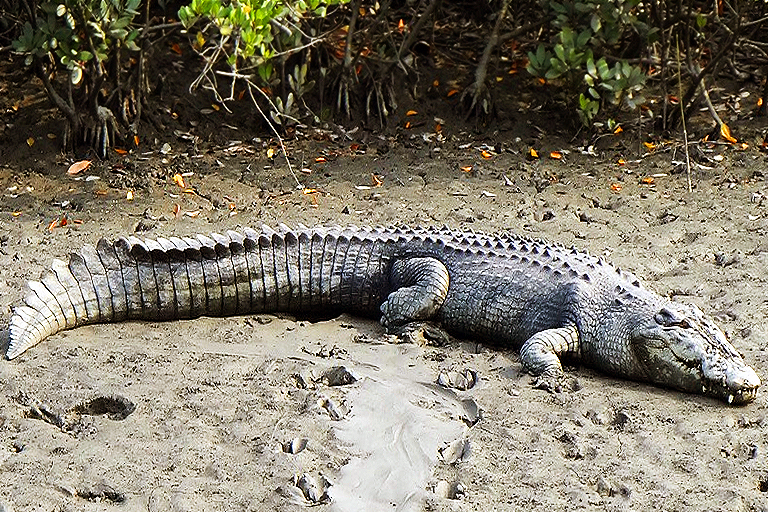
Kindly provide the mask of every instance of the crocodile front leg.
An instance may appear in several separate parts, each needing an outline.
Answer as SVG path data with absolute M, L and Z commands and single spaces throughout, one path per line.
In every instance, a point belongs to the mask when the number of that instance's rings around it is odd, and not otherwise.
M 560 360 L 560 356 L 566 353 L 578 354 L 579 350 L 578 328 L 573 324 L 562 327 L 543 330 L 530 337 L 523 345 L 520 352 L 522 364 L 528 372 L 537 378 L 534 384 L 535 387 L 552 391 L 559 391 L 563 386 L 565 378 Z
M 416 320 L 428 320 L 436 314 L 442 305 L 448 292 L 449 284 L 449 277 L 447 269 L 442 262 L 433 258 L 410 258 L 395 261 L 390 272 L 390 282 L 394 290 L 380 308 L 382 313 L 381 324 L 388 329 L 394 328 Z

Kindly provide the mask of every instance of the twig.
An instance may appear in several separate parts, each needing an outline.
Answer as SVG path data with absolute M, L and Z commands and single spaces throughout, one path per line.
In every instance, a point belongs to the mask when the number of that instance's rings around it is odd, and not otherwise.
M 690 194 L 692 191 L 691 170 L 687 131 L 683 101 L 679 102 L 681 114 L 681 120 L 684 138 L 684 146 L 686 158 L 686 169 L 688 190 Z M 682 90 L 681 67 L 679 44 L 679 39 L 676 35 L 676 49 L 677 55 L 678 77 L 678 81 L 679 97 L 682 98 Z
M 277 112 L 277 109 L 265 93 L 249 79 L 245 79 L 248 86 L 249 95 L 257 109 L 277 138 L 281 147 L 284 156 L 290 172 L 297 184 L 298 188 L 304 189 L 305 188 L 298 179 L 298 178 L 291 164 L 282 138 L 279 134 L 275 127 L 260 107 L 253 94 L 254 87 L 263 97 L 265 97 Z

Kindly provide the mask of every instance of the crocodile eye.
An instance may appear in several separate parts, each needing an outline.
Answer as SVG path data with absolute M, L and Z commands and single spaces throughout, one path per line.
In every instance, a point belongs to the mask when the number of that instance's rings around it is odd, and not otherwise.
M 666 327 L 678 327 L 684 329 L 688 329 L 691 327 L 688 320 L 676 314 L 665 308 L 664 308 L 655 315 L 654 320 L 660 325 Z
M 664 307 L 653 317 L 657 324 L 666 327 L 679 327 L 685 329 L 690 328 L 690 324 L 686 318 L 684 313 L 665 307 Z

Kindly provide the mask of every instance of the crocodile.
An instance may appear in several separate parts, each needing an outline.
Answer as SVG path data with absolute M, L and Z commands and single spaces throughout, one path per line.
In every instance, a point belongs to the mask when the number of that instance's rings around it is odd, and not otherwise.
M 439 228 L 382 227 L 377 228 L 282 226 L 203 235 L 149 239 L 129 236 L 85 246 L 66 262 L 56 259 L 38 281 L 30 282 L 25 304 L 15 308 L 10 322 L 7 358 L 11 360 L 54 333 L 86 324 L 132 320 L 163 320 L 269 312 L 303 314 L 343 312 L 379 318 L 388 331 L 416 321 L 434 320 L 452 335 L 519 349 L 523 368 L 546 384 L 564 382 L 561 358 L 568 358 L 614 376 L 714 397 L 735 405 L 753 401 L 762 382 L 753 369 L 747 365 L 713 321 L 695 306 L 679 303 L 646 289 L 631 272 L 624 271 L 600 258 L 572 248 L 510 233 L 488 234 Z

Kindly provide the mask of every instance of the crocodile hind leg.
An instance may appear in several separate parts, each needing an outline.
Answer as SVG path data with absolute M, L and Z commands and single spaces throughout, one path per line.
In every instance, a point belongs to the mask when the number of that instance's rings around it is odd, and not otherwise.
M 417 320 L 427 320 L 433 317 L 441 307 L 448 292 L 449 282 L 449 277 L 447 269 L 439 260 L 432 258 L 410 258 L 395 261 L 390 272 L 390 282 L 394 290 L 380 308 L 382 313 L 381 324 L 389 330 Z
M 526 371 L 535 376 L 534 387 L 551 391 L 561 391 L 563 387 L 576 389 L 578 385 L 575 380 L 571 383 L 565 377 L 559 356 L 566 354 L 579 354 L 578 328 L 574 325 L 568 325 L 563 327 L 543 330 L 530 337 L 521 347 L 520 354 L 522 363 Z

